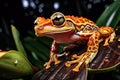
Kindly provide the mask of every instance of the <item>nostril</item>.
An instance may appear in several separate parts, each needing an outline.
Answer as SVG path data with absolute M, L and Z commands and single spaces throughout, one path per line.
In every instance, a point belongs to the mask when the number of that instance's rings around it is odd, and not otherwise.
M 39 30 L 43 30 L 43 27 L 40 26 L 36 28 Z
M 34 28 L 35 32 L 39 32 L 44 29 L 42 28 L 44 27 L 39 26 L 35 26 Z
M 43 31 L 43 27 L 39 26 L 35 26 L 34 28 L 36 37 L 37 36 L 41 36 L 40 35 Z

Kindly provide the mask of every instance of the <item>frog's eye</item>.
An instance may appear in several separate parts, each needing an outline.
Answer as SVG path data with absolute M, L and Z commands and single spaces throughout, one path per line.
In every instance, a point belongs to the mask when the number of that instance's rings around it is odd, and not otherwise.
M 54 25 L 59 26 L 63 25 L 65 21 L 65 18 L 63 14 L 59 12 L 54 13 L 51 17 L 51 19 Z

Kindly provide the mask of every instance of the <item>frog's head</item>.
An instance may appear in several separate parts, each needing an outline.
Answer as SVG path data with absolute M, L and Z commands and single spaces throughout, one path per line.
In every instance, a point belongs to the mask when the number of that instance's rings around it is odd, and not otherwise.
M 58 12 L 54 13 L 50 18 L 51 19 L 46 19 L 42 17 L 38 17 L 35 21 L 35 23 L 37 23 L 37 26 L 36 24 L 34 29 L 35 29 L 35 34 L 38 36 L 53 36 L 54 35 L 64 33 L 62 34 L 72 32 L 75 30 L 74 23 L 72 21 L 66 20 L 66 18 L 62 13 Z

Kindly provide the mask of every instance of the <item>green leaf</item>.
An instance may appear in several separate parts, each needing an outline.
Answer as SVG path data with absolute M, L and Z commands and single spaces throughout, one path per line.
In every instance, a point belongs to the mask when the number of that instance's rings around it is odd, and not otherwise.
M 106 26 L 104 25 L 109 26 L 111 26 L 115 28 L 116 28 L 117 23 L 120 21 L 120 0 L 118 0 L 113 3 L 108 7 L 107 7 L 100 17 L 98 19 L 96 22 L 99 26 Z
M 120 6 L 119 8 L 116 12 L 113 19 L 112 20 L 110 24 L 112 26 L 113 26 L 115 29 L 120 20 Z M 120 5 L 120 4 L 119 3 L 119 5 Z
M 4 55 L 0 56 L 0 78 L 10 79 L 13 78 L 19 78 L 25 76 L 32 75 L 34 72 L 33 68 L 31 64 L 27 58 L 22 54 L 20 52 L 13 50 L 8 51 L 0 52 L 0 55 L 2 53 L 3 54 L 4 52 Z
M 47 47 L 51 46 L 52 39 L 44 36 L 45 37 L 39 37 L 35 36 L 35 34 L 31 31 L 27 32 L 29 33 L 31 38 L 36 39 L 37 42 L 39 42 L 43 44 Z
M 18 31 L 15 27 L 16 26 L 11 25 L 12 30 L 12 34 L 17 48 L 17 50 L 21 52 L 21 54 L 22 54 L 27 57 L 27 55 L 25 51 L 21 41 L 20 40 L 20 35 Z
M 45 46 L 47 45 L 42 44 L 42 42 L 37 41 L 37 40 L 30 37 L 26 37 L 28 38 L 25 38 L 25 43 L 24 43 L 26 48 L 30 51 L 32 52 L 30 53 L 33 53 L 37 55 L 38 56 L 40 56 L 38 57 L 46 61 L 49 55 L 49 48 Z M 36 57 L 35 56 L 35 58 L 36 58 Z

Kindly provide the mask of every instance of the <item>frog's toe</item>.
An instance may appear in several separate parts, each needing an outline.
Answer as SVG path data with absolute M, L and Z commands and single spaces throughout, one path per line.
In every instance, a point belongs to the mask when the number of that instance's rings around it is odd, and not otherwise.
M 76 54 L 75 54 L 71 57 L 72 61 L 73 59 L 77 59 L 79 56 Z
M 48 64 L 48 62 L 47 62 L 42 66 L 46 67 Z
M 60 63 L 61 62 L 58 58 L 58 54 L 54 54 L 52 60 L 55 64 L 55 65 Z
M 110 38 L 109 43 L 113 43 L 113 39 L 111 39 Z
M 49 69 L 51 67 L 49 62 L 46 62 L 44 65 L 45 69 Z
M 52 66 L 48 65 L 44 68 L 47 69 L 48 69 Z
M 79 72 L 79 68 L 74 68 L 73 71 L 78 72 Z
M 104 43 L 103 47 L 104 46 L 108 46 L 110 44 L 108 43 Z
M 60 62 L 62 61 L 58 60 L 54 63 L 57 64 L 62 63 Z
M 66 67 L 70 67 L 71 65 L 71 64 L 68 60 L 65 64 Z

